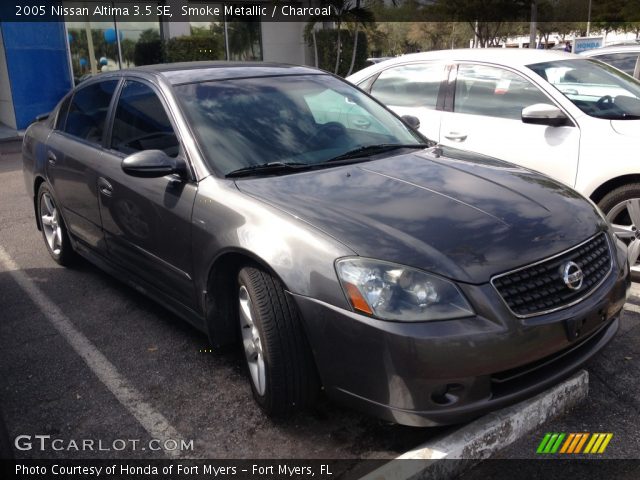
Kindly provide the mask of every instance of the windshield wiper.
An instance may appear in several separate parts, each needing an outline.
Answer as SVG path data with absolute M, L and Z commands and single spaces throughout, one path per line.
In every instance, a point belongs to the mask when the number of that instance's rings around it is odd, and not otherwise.
M 292 162 L 268 162 L 270 163 L 259 164 L 241 168 L 230 172 L 225 175 L 226 178 L 230 178 L 255 175 L 255 174 L 268 173 L 278 173 L 284 171 L 298 171 L 310 168 L 313 166 L 304 163 Z
M 615 114 L 598 116 L 597 118 L 605 119 L 610 120 L 636 120 L 640 119 L 640 115 L 631 114 L 625 113 L 621 113 L 623 114 Z
M 359 147 L 337 156 L 329 159 L 324 162 L 323 163 L 360 158 L 364 158 L 374 154 L 382 153 L 391 150 L 401 148 L 413 148 L 424 149 L 430 146 L 427 144 L 373 144 L 375 145 L 370 145 Z

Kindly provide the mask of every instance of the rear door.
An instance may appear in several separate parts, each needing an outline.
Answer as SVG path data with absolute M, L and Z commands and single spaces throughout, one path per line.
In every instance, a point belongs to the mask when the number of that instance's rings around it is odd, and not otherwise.
M 394 66 L 382 71 L 370 86 L 370 94 L 383 103 L 399 115 L 411 115 L 417 117 L 420 121 L 419 131 L 429 139 L 438 142 L 440 137 L 440 119 L 442 114 L 439 102 L 441 87 L 446 74 L 445 64 L 424 62 Z
M 76 91 L 69 103 L 62 106 L 56 122 L 56 126 L 48 138 L 46 152 L 47 156 L 46 173 L 58 202 L 62 207 L 63 215 L 69 229 L 75 236 L 93 248 L 104 249 L 97 195 L 97 171 L 101 163 L 103 150 L 102 145 L 110 103 L 120 79 L 111 79 L 87 85 Z
M 101 218 L 110 257 L 140 278 L 188 307 L 195 306 L 195 291 L 192 278 L 191 215 L 197 188 L 196 182 L 173 175 L 157 178 L 137 178 L 125 174 L 121 167 L 122 160 L 128 155 L 144 150 L 159 149 L 173 157 L 183 154 L 181 144 L 165 104 L 159 92 L 152 84 L 142 80 L 127 79 L 122 86 L 114 111 L 111 129 L 98 180 Z
M 522 123 L 521 109 L 534 104 L 542 103 L 558 105 L 528 79 L 516 72 L 505 68 L 480 64 L 463 63 L 458 66 L 452 102 L 450 102 L 453 111 L 444 112 L 442 116 L 440 143 L 447 145 L 495 157 L 539 171 L 571 186 L 575 185 L 579 153 L 580 131 L 576 125 L 555 127 Z

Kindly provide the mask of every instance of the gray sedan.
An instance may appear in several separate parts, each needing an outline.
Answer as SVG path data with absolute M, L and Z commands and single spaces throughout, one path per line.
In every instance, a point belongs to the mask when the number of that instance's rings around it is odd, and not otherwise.
M 265 413 L 283 415 L 312 404 L 322 387 L 329 396 L 388 420 L 419 427 L 460 422 L 534 394 L 565 377 L 600 350 L 614 336 L 630 282 L 626 252 L 596 207 L 576 192 L 551 179 L 512 164 L 450 148 L 435 147 L 409 125 L 365 93 L 334 76 L 310 68 L 268 64 L 199 63 L 154 66 L 106 73 L 87 80 L 63 98 L 49 117 L 33 124 L 26 133 L 23 148 L 25 181 L 46 247 L 56 262 L 69 266 L 79 254 L 157 301 L 207 334 L 213 346 L 242 343 L 253 395 Z

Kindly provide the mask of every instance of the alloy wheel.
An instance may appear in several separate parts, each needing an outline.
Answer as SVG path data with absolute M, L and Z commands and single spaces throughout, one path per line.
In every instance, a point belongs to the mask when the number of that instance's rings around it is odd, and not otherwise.
M 264 395 L 266 390 L 266 371 L 262 346 L 258 329 L 255 323 L 252 311 L 252 301 L 246 287 L 241 285 L 239 291 L 239 304 L 241 331 L 244 349 L 252 381 L 256 391 L 260 395 Z
M 640 255 L 640 231 L 637 230 L 640 226 L 640 198 L 633 198 L 617 203 L 606 215 L 606 219 L 612 226 L 617 237 L 627 244 L 628 250 L 627 254 L 630 267 L 632 272 L 640 273 L 640 265 L 638 262 Z
M 61 255 L 62 247 L 63 242 L 62 237 L 62 228 L 60 221 L 59 212 L 50 194 L 46 192 L 42 194 L 40 201 L 40 206 L 41 222 L 47 243 L 51 251 L 56 255 Z

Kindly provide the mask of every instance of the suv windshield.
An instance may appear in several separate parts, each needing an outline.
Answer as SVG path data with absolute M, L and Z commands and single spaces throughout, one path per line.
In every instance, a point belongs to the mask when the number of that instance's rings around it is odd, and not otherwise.
M 376 145 L 421 145 L 425 140 L 380 105 L 355 88 L 331 76 L 321 75 L 297 75 L 225 80 L 178 85 L 174 88 L 208 161 L 215 170 L 223 175 L 248 167 L 274 164 L 317 165 L 360 148 Z
M 527 65 L 530 69 L 550 83 L 585 113 L 591 116 L 599 118 L 627 120 L 640 118 L 640 82 L 620 72 L 614 68 L 597 61 L 585 59 L 586 60 L 563 60 Z

